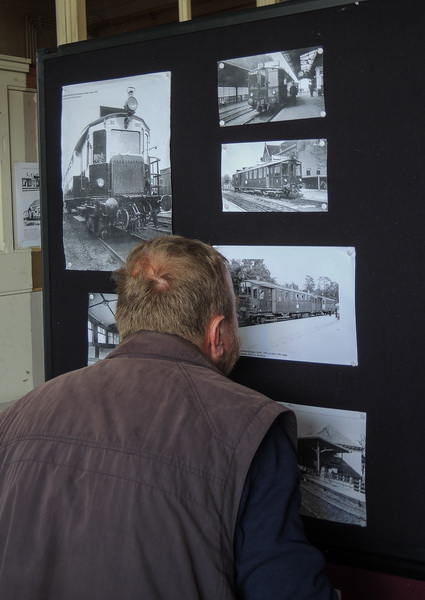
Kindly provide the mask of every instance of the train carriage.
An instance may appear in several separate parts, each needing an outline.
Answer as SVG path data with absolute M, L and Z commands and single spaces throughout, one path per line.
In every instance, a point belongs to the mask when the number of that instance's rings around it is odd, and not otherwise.
M 324 297 L 319 297 L 319 300 L 321 304 L 321 310 L 323 314 L 334 314 L 336 310 L 336 301 L 332 299 Z
M 85 127 L 75 147 L 69 164 L 63 179 L 63 191 L 64 207 L 68 212 L 77 211 L 86 221 L 87 227 L 102 237 L 113 228 L 123 229 L 129 233 L 135 233 L 146 226 L 149 220 L 156 227 L 158 210 L 171 211 L 171 195 L 163 193 L 160 183 L 159 159 L 149 156 L 150 129 L 143 119 L 135 114 L 138 104 L 134 94 L 134 89 L 130 87 L 124 110 L 102 107 L 100 117 Z
M 238 171 L 232 175 L 232 181 L 233 189 L 238 192 L 252 193 L 269 197 L 280 198 L 298 198 L 302 196 L 301 190 L 303 186 L 302 177 L 302 163 L 294 157 L 280 157 L 277 159 Z
M 248 77 L 248 103 L 253 110 L 257 110 L 259 113 L 268 112 L 283 106 L 287 103 L 287 76 L 285 71 L 276 64 L 267 64 L 259 67 L 249 72 Z
M 315 294 L 280 286 L 276 284 L 251 279 L 238 282 L 235 286 L 236 294 L 239 298 L 238 309 L 238 320 L 241 325 L 264 323 L 279 320 L 324 315 L 331 315 L 335 313 L 336 300 Z

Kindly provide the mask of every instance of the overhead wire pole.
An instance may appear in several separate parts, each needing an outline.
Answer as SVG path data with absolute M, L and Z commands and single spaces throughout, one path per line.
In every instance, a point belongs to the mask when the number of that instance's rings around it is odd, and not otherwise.
M 87 36 L 86 9 L 86 0 L 55 0 L 56 13 L 57 43 L 58 46 L 69 43 L 86 40 Z
M 191 12 L 191 0 L 178 0 L 179 12 L 179 22 L 191 20 L 192 17 Z

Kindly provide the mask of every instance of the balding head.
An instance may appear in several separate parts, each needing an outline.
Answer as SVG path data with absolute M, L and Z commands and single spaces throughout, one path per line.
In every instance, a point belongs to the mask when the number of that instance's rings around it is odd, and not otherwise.
M 133 248 L 128 255 L 125 266 L 114 272 L 113 277 L 117 284 L 118 299 L 116 317 L 117 325 L 122 339 L 139 330 L 146 330 L 174 334 L 184 338 L 202 348 L 204 344 L 208 326 L 212 318 L 221 315 L 229 322 L 235 323 L 235 300 L 225 258 L 211 246 L 198 240 L 187 239 L 180 236 L 160 236 L 143 243 Z

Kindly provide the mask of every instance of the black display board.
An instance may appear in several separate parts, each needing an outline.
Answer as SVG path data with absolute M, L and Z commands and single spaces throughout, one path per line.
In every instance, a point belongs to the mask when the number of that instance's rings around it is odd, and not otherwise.
M 87 295 L 91 291 L 113 293 L 113 284 L 107 271 L 73 271 L 65 268 L 62 233 L 61 142 L 62 86 L 161 71 L 171 71 L 171 151 L 174 233 L 198 238 L 216 245 L 349 246 L 356 248 L 356 308 L 358 363 L 356 367 L 242 357 L 231 377 L 282 402 L 367 412 L 367 527 L 360 527 L 306 517 L 306 529 L 313 542 L 320 546 L 329 560 L 421 578 L 425 577 L 425 484 L 422 452 L 425 421 L 425 406 L 423 388 L 424 283 L 423 279 L 425 222 L 423 140 L 424 108 L 422 3 L 418 1 L 372 0 L 354 3 L 294 2 L 207 20 L 203 20 L 63 46 L 55 52 L 40 52 L 38 62 L 44 274 L 46 361 L 48 378 L 87 365 Z M 221 206 L 220 156 L 221 144 L 259 140 L 285 140 L 326 138 L 329 146 L 327 167 L 329 210 L 322 213 L 225 213 Z M 307 48 L 319 45 L 325 50 L 326 116 L 322 118 L 259 124 L 247 127 L 220 127 L 217 109 L 217 61 L 296 48 Z

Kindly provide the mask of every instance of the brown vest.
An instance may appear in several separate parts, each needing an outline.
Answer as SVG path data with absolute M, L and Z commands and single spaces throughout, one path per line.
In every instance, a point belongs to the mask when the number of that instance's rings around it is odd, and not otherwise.
M 93 366 L 52 380 L 10 408 L 3 417 L 1 455 L 7 465 L 7 480 L 0 502 L 0 544 L 6 535 L 11 544 L 5 554 L 0 588 L 11 597 L 26 598 L 25 578 L 13 579 L 14 559 L 26 568 L 29 599 L 50 598 L 57 600 L 134 600 L 138 598 L 145 600 L 221 600 L 234 598 L 233 535 L 242 488 L 254 453 L 272 422 L 278 418 L 295 443 L 295 420 L 293 414 L 271 400 L 222 376 L 194 346 L 175 336 L 144 332 L 129 337 L 108 358 Z

